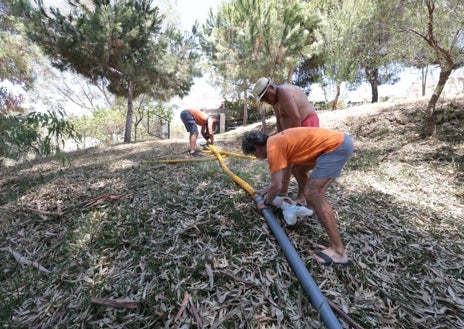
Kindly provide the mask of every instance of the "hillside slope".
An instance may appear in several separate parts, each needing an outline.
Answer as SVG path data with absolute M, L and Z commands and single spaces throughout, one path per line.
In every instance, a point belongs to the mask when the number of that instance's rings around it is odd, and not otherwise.
M 1 170 L 0 190 L 0 322 L 7 328 L 322 328 L 318 312 L 311 306 L 274 238 L 250 197 L 225 174 L 215 161 L 192 162 L 186 157 L 187 140 L 168 140 L 78 151 L 70 154 L 70 167 L 48 159 Z M 352 265 L 349 269 L 321 267 L 312 256 L 314 244 L 327 244 L 327 236 L 315 219 L 307 219 L 285 230 L 324 295 L 364 328 L 464 328 L 464 103 L 463 99 L 442 102 L 437 137 L 425 140 L 420 137 L 422 103 L 380 104 L 320 113 L 321 126 L 348 131 L 355 141 L 355 152 L 342 175 L 328 191 Z M 263 187 L 269 180 L 266 162 L 229 157 L 225 160 L 229 169 L 256 188 Z M 255 124 L 217 136 L 217 148 L 229 151 L 240 151 L 240 139 L 244 130 L 260 128 Z M 157 160 L 181 158 L 188 161 L 174 164 L 162 163 Z M 44 268 L 20 265 L 27 259 Z M 184 298 L 189 300 L 183 313 L 181 305 Z M 291 188 L 294 194 L 297 186 L 292 180 Z M 273 120 L 269 120 L 268 128 L 273 130 Z

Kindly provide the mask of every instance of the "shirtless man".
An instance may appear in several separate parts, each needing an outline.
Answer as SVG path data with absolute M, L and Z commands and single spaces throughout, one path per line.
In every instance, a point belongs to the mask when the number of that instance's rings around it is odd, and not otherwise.
M 307 97 L 303 90 L 296 86 L 289 84 L 276 85 L 270 78 L 262 77 L 254 84 L 253 93 L 258 101 L 262 101 L 272 106 L 274 110 L 276 118 L 278 132 L 289 128 L 302 127 L 319 127 L 319 118 L 313 105 L 309 102 Z M 295 175 L 290 165 L 286 170 L 283 176 L 282 189 L 279 194 L 287 196 L 289 184 L 292 173 Z M 307 205 L 303 193 L 305 188 L 298 183 L 298 194 L 295 200 L 298 204 Z M 267 187 L 257 192 L 267 194 Z

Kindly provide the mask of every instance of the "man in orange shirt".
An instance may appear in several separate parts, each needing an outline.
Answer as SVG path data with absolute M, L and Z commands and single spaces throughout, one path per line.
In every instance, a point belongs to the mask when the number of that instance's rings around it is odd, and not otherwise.
M 318 262 L 324 265 L 339 265 L 348 266 L 349 263 L 336 221 L 333 209 L 324 195 L 329 185 L 333 182 L 335 178 L 339 177 L 344 166 L 352 154 L 354 148 L 351 138 L 342 132 L 321 128 L 314 128 L 300 127 L 287 129 L 271 137 L 259 131 L 249 131 L 242 137 L 242 151 L 246 154 L 252 154 L 259 158 L 267 159 L 272 178 L 270 185 L 259 192 L 263 195 L 267 195 L 265 200 L 257 205 L 259 209 L 272 205 L 273 200 L 280 193 L 282 186 L 282 179 L 287 167 L 293 164 L 293 171 L 298 184 L 303 187 L 305 200 L 313 209 L 328 235 L 330 243 L 329 247 L 315 252 Z M 312 169 L 309 179 L 308 172 Z
M 186 129 L 190 133 L 189 138 L 189 144 L 190 146 L 189 155 L 194 157 L 199 156 L 198 150 L 196 148 L 196 144 L 199 132 L 198 131 L 197 125 L 201 126 L 201 134 L 205 139 L 207 143 L 213 145 L 214 143 L 214 133 L 215 127 L 218 123 L 218 119 L 214 117 L 209 116 L 202 111 L 194 109 L 188 109 L 182 111 L 180 115 Z
M 279 132 L 289 128 L 302 127 L 319 127 L 319 118 L 313 105 L 309 102 L 307 97 L 303 90 L 295 85 L 287 84 L 276 85 L 270 78 L 262 77 L 253 85 L 253 93 L 258 101 L 262 101 L 272 106 L 276 117 L 277 131 Z M 287 195 L 290 180 L 293 169 L 290 167 L 284 172 L 282 190 L 278 193 L 281 195 Z M 306 205 L 302 187 L 299 186 L 298 194 L 295 200 L 298 204 Z

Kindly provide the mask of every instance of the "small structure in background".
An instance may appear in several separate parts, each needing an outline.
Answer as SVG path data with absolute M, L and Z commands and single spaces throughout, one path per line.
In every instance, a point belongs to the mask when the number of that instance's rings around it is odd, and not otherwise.
M 226 110 L 224 106 L 222 106 L 217 109 L 202 109 L 202 111 L 203 111 L 209 115 L 215 117 L 219 120 L 219 125 L 216 125 L 216 128 L 214 132 L 216 134 L 220 133 L 224 133 L 226 130 Z
M 156 137 L 162 139 L 170 139 L 170 125 L 171 121 L 169 119 L 153 113 L 147 116 L 147 132 L 148 134 Z

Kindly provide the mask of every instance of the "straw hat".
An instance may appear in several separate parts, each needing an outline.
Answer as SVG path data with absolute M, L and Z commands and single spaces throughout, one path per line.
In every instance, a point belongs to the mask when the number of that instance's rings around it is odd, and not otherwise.
M 269 86 L 272 82 L 270 78 L 262 77 L 254 84 L 252 92 L 256 99 L 259 101 L 266 92 L 267 91 Z

